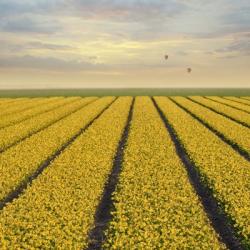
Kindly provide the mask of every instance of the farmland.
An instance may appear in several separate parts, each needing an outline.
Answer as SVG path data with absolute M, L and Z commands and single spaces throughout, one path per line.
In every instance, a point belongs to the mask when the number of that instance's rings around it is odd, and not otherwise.
M 0 249 L 250 249 L 250 97 L 244 96 L 153 96 L 55 97 L 13 97 L 0 98 Z

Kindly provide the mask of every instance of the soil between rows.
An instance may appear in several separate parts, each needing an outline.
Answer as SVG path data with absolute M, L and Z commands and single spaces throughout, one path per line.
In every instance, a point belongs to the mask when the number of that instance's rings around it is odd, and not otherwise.
M 221 98 L 223 98 L 223 99 L 232 101 L 237 103 L 240 104 L 244 105 L 249 107 L 250 106 L 250 102 L 249 104 L 247 103 L 242 102 L 239 100 L 233 100 L 225 98 L 227 96 Z M 241 98 L 240 97 L 238 98 L 243 100 L 242 101 L 247 99 Z
M 202 181 L 201 175 L 198 170 L 198 169 L 189 157 L 177 134 L 164 114 L 156 102 L 154 98 L 151 98 L 161 118 L 164 123 L 169 134 L 175 146 L 177 154 L 183 163 L 188 175 L 189 180 L 200 200 L 204 210 L 206 214 L 209 219 L 212 226 L 219 236 L 220 240 L 226 245 L 228 249 L 235 250 L 242 250 L 244 249 L 240 241 L 237 237 L 237 235 L 233 227 L 229 222 L 230 220 L 229 218 L 219 205 L 218 201 L 214 198 L 213 193 Z
M 198 121 L 212 132 L 224 142 L 230 146 L 239 154 L 243 157 L 248 161 L 250 161 L 250 157 L 249 152 L 243 149 L 237 144 L 226 137 L 220 132 L 208 124 L 207 122 L 200 118 L 196 115 L 190 111 L 188 109 L 171 98 L 168 98 L 173 102 L 179 107 L 189 114 L 190 115 L 196 120 Z
M 81 129 L 70 139 L 64 144 L 53 154 L 46 159 L 36 170 L 36 171 L 19 184 L 15 189 L 8 194 L 5 198 L 0 201 L 0 210 L 2 210 L 7 204 L 12 202 L 12 201 L 20 196 L 27 188 L 29 186 L 32 184 L 33 180 L 35 180 L 55 159 L 57 157 L 69 146 L 83 133 L 84 133 L 86 129 L 92 125 L 94 121 L 98 119 L 117 99 L 116 97 L 112 102 L 108 105 L 93 119 L 85 126 Z
M 89 235 L 89 244 L 87 248 L 89 250 L 96 250 L 102 249 L 102 245 L 105 240 L 105 231 L 107 228 L 109 223 L 112 219 L 111 211 L 115 208 L 112 200 L 112 196 L 115 190 L 119 180 L 119 176 L 122 170 L 122 166 L 124 154 L 124 150 L 126 146 L 127 141 L 133 113 L 135 99 L 134 97 L 130 107 L 129 113 L 125 127 L 121 138 L 119 142 L 113 162 L 113 166 L 111 172 L 105 185 L 103 193 L 99 204 L 96 210 L 95 216 L 94 227 L 90 230 Z
M 249 99 L 245 97 L 242 96 L 238 98 L 245 100 L 250 101 L 250 99 Z M 250 104 L 246 104 L 249 105 L 250 105 Z
M 217 100 L 210 99 L 209 97 L 204 96 L 204 98 L 210 101 L 212 101 L 222 105 L 224 105 L 231 108 L 235 109 L 239 111 L 244 112 L 248 114 L 250 114 L 250 112 L 247 111 L 239 108 L 237 107 L 235 107 L 232 105 L 221 102 Z M 225 99 L 226 100 L 230 101 L 231 100 Z
M 6 151 L 10 148 L 17 145 L 18 144 L 23 141 L 35 134 L 36 134 L 46 129 L 56 123 L 62 120 L 68 116 L 73 114 L 80 110 L 80 109 L 84 108 L 90 104 L 96 101 L 97 100 L 93 100 L 93 101 L 88 102 L 90 103 L 85 104 L 82 106 L 78 108 L 72 112 L 68 114 L 67 114 L 55 121 L 54 121 L 51 123 L 47 125 L 32 133 L 31 133 L 17 141 L 11 144 L 3 149 L 0 149 L 0 153 L 4 153 Z
M 21 120 L 11 123 L 0 128 L 0 130 L 7 128 L 11 126 L 13 126 L 20 123 L 30 119 L 32 118 L 46 113 L 57 109 L 58 108 L 63 107 L 65 105 L 71 104 L 77 101 L 78 100 L 74 100 L 74 101 L 65 104 L 65 103 L 59 105 L 55 107 L 53 107 L 45 111 L 43 111 L 32 116 L 24 118 Z M 22 112 L 24 111 L 19 111 L 14 113 L 15 114 Z M 13 115 L 13 113 L 9 114 L 12 115 Z
M 198 102 L 199 101 L 194 100 L 189 97 L 185 97 L 188 99 L 193 102 L 202 106 L 212 111 L 225 117 L 239 124 L 248 128 L 250 128 L 250 126 L 247 124 L 243 122 L 239 121 L 238 120 L 231 117 L 225 114 L 214 109 L 203 104 Z

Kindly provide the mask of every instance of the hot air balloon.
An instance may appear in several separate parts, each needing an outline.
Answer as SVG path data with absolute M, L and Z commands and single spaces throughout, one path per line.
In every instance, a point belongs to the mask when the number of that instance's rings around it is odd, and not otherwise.
M 168 60 L 169 56 L 167 55 L 165 55 L 165 60 Z
M 192 69 L 191 68 L 187 68 L 187 72 L 190 73 L 191 73 Z

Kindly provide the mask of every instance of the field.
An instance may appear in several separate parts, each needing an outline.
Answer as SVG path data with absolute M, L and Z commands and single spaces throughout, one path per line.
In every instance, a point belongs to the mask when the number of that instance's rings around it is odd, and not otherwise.
M 0 89 L 0 97 L 36 97 L 67 96 L 81 96 L 85 97 L 90 96 L 143 96 L 183 96 L 200 95 L 205 96 L 209 95 L 224 96 L 250 96 L 250 88 L 120 88 L 90 89 L 92 88 L 86 89 L 24 89 L 14 90 Z
M 0 98 L 0 249 L 164 249 L 250 249 L 250 96 L 220 96 L 216 96 L 142 96 L 64 97 L 20 97 L 12 98 L 7 96 Z

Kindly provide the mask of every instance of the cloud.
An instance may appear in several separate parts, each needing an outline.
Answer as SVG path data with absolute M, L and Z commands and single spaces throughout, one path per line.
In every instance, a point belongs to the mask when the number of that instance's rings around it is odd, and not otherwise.
M 250 4 L 249 0 L 219 0 L 215 2 L 211 1 L 201 0 L 177 0 L 185 4 L 186 4 L 186 9 L 180 15 L 176 17 L 171 26 L 169 32 L 172 33 L 177 32 L 191 38 L 206 39 L 211 39 L 224 37 L 224 36 L 236 34 L 240 32 L 246 32 L 250 30 Z
M 240 33 L 250 30 L 250 17 L 249 0 L 220 0 L 216 1 L 196 0 L 21 0 L 0 0 L 0 38 L 6 41 L 4 45 L 0 40 L 0 68 L 19 68 L 66 72 L 85 71 L 121 71 L 132 70 L 137 71 L 151 68 L 153 70 L 162 67 L 160 59 L 166 52 L 172 55 L 167 67 L 179 67 L 192 60 L 192 63 L 210 65 L 214 57 L 206 54 L 214 55 L 219 58 L 232 56 L 249 55 L 249 33 L 243 41 Z
M 56 14 L 59 9 L 64 9 L 64 0 L 35 0 L 21 0 L 23 1 L 15 0 L 0 0 L 0 30 L 5 32 L 16 33 L 34 33 L 51 34 L 56 32 L 62 29 L 59 18 L 57 20 Z
M 203 0 L 35 0 L 0 0 L 0 18 L 2 25 L 2 30 L 13 33 L 33 33 L 52 34 L 59 31 L 66 36 L 70 36 L 72 32 L 84 34 L 87 25 L 94 27 L 93 32 L 99 35 L 106 34 L 117 39 L 146 40 L 167 39 L 172 35 L 180 35 L 196 38 L 213 38 L 241 31 L 245 31 L 250 29 L 250 7 L 249 0 L 218 0 L 216 3 Z M 118 32 L 121 36 L 117 37 Z
M 49 20 L 39 17 L 32 17 L 34 18 L 28 17 L 21 17 L 19 18 L 15 18 L 11 20 L 7 20 L 6 22 L 3 22 L 1 26 L 0 26 L 2 30 L 6 32 L 21 33 L 38 33 L 51 34 L 57 32 L 63 28 L 56 22 L 51 22 L 51 20 Z
M 121 63 L 111 64 L 95 63 L 97 57 L 88 57 L 84 60 L 70 60 L 62 59 L 54 57 L 39 57 L 26 55 L 24 56 L 7 56 L 0 58 L 0 69 L 19 69 L 38 70 L 60 72 L 108 72 L 119 73 L 127 71 L 131 71 L 135 72 L 139 71 L 157 69 L 165 69 L 176 68 L 180 67 L 180 64 L 175 62 L 168 63 L 167 65 L 160 63 L 145 62 Z
M 219 49 L 215 50 L 215 52 L 220 53 L 240 53 L 242 55 L 250 55 L 250 40 L 247 40 L 243 41 L 238 41 L 234 42 L 229 45 Z
M 69 16 L 73 16 L 78 19 L 80 23 L 82 23 L 83 27 L 89 25 L 93 26 L 97 36 L 104 35 L 108 36 L 113 40 L 123 40 L 142 41 L 155 40 L 160 38 L 165 39 L 170 36 L 169 30 L 172 24 L 178 16 L 186 10 L 187 6 L 184 4 L 175 0 L 96 0 L 71 0 L 69 6 L 67 14 Z
M 233 36 L 229 41 L 225 40 L 225 45 L 211 51 L 209 51 L 205 54 L 211 55 L 215 55 L 218 58 L 233 58 L 245 56 L 249 56 L 250 54 L 250 33 L 240 33 L 236 36 Z
M 79 60 L 65 60 L 57 58 L 51 57 L 38 57 L 27 55 L 23 56 L 15 57 L 15 56 L 3 58 L 0 59 L 0 68 L 20 68 L 37 69 L 41 70 L 58 71 L 84 71 L 103 70 L 107 67 L 106 66 L 102 64 L 95 64 L 87 61 Z
M 174 0 L 35 0 L 37 1 L 31 0 L 0 0 L 0 17 L 9 17 L 14 15 L 29 14 L 40 14 L 44 15 L 53 14 L 62 14 L 66 16 L 79 16 L 85 19 L 106 20 L 110 20 L 124 22 L 133 22 L 153 20 L 169 18 L 169 17 L 174 16 L 182 11 L 186 8 L 186 4 L 180 1 Z
M 230 33 L 239 32 L 248 32 L 250 29 L 250 3 L 249 1 L 241 0 L 233 2 L 231 1 L 233 0 L 229 0 L 230 8 L 224 13 L 222 13 L 221 20 L 221 24 L 223 28 L 226 32 L 232 32 Z
M 45 14 L 49 12 L 56 11 L 57 7 L 63 8 L 65 4 L 64 5 L 65 1 L 63 0 L 21 0 L 23 1 L 17 0 L 0 0 L 0 18 L 12 16 L 29 13 L 35 13 L 39 14 L 43 13 Z
M 50 43 L 46 43 L 35 41 L 37 42 L 29 42 L 27 45 L 23 46 L 27 48 L 25 49 L 39 49 L 56 50 L 68 50 L 75 49 L 75 47 L 69 45 L 65 45 Z
M 22 43 L 12 42 L 4 40 L 0 40 L 0 45 L 1 43 L 0 50 L 0 56 L 4 54 L 13 54 L 13 55 L 25 53 L 32 53 L 33 51 L 34 50 L 45 51 L 45 53 L 50 51 L 57 52 L 55 51 L 62 52 L 66 52 L 77 49 L 77 47 L 75 47 L 68 45 L 64 44 L 48 43 L 44 43 L 39 41 L 23 42 Z
M 110 20 L 124 22 L 143 22 L 165 20 L 166 18 L 170 18 L 183 11 L 187 7 L 184 4 L 174 0 L 126 0 L 128 1 L 120 0 L 76 0 L 71 2 L 74 10 L 84 18 L 106 20 Z M 76 7 L 78 9 L 74 9 Z

